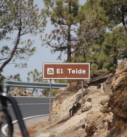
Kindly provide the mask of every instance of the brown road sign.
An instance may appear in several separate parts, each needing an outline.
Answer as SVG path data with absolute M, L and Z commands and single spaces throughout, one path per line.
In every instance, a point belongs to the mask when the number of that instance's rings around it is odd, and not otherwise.
M 43 63 L 43 79 L 90 79 L 90 63 Z

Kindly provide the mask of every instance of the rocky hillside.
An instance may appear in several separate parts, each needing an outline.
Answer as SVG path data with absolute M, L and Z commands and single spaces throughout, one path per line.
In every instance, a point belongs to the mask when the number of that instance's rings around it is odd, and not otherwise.
M 71 85 L 65 88 L 59 89 L 59 94 L 57 95 L 52 107 L 52 128 L 51 132 L 50 137 L 127 137 L 127 81 L 127 59 L 119 64 L 117 70 L 116 68 L 116 72 L 111 73 L 103 71 L 98 73 L 91 76 L 91 80 L 89 81 L 84 81 L 84 87 L 82 91 L 82 89 L 79 80 L 76 84 L 76 81 L 71 81 Z M 44 129 L 43 133 L 47 131 L 45 130 Z

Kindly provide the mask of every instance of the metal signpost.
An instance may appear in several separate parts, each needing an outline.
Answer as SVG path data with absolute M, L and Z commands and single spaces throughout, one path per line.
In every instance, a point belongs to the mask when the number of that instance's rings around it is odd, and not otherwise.
M 50 118 L 50 131 L 51 129 L 51 88 L 52 90 L 51 85 L 52 87 L 51 80 L 54 79 L 73 79 L 82 80 L 81 84 L 82 86 L 82 104 L 83 102 L 83 80 L 86 79 L 90 79 L 90 63 L 43 63 L 43 79 L 46 79 L 50 80 L 50 98 L 49 102 L 50 104 L 49 108 Z

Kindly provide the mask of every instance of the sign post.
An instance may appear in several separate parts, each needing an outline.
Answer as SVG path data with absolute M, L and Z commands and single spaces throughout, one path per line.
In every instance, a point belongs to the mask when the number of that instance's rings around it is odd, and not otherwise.
M 51 82 L 51 78 L 50 80 L 50 92 L 49 97 L 50 95 L 49 102 L 49 108 L 50 120 L 50 132 L 51 130 L 51 120 L 52 122 L 51 115 L 51 102 L 52 104 L 51 100 L 52 92 L 51 91 L 52 87 Z
M 83 79 L 81 82 L 82 94 L 82 101 L 81 108 L 83 104 Z
M 49 103 L 50 103 L 49 109 L 50 117 L 50 131 L 51 129 L 51 79 L 73 79 L 82 80 L 81 82 L 82 92 L 82 103 L 83 105 L 83 79 L 90 79 L 90 63 L 43 63 L 43 79 L 50 79 L 50 99 Z

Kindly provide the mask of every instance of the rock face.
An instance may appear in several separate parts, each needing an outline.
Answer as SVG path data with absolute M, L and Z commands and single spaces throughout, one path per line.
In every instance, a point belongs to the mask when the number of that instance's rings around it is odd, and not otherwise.
M 111 111 L 113 112 L 114 116 L 114 121 L 113 125 L 114 125 L 113 129 L 112 129 L 107 137 L 112 137 L 110 136 L 117 137 L 123 137 L 127 136 L 127 129 L 126 131 L 127 123 L 127 60 L 123 61 L 119 64 L 114 77 L 111 85 L 112 92 L 110 96 L 109 105 L 110 108 L 111 106 Z M 117 132 L 117 136 L 116 134 Z
M 83 91 L 88 91 L 88 94 L 84 94 L 83 99 L 81 97 L 82 89 L 78 90 L 77 93 L 70 94 L 65 92 L 64 88 L 63 90 L 56 98 L 53 104 L 52 109 L 52 124 L 55 125 L 58 125 L 57 129 L 55 126 L 54 127 L 52 131 L 51 136 L 52 137 L 71 137 L 69 136 L 78 137 L 79 135 L 83 135 L 80 137 L 88 136 L 96 134 L 96 131 L 102 128 L 102 122 L 105 117 L 106 120 L 106 114 L 100 111 L 100 110 L 102 106 L 100 103 L 102 99 L 102 98 L 106 98 L 107 95 L 101 92 L 100 93 L 100 89 L 93 90 L 89 90 L 84 88 Z M 69 115 L 69 111 L 77 100 L 81 105 L 76 112 L 71 118 Z M 81 127 L 85 127 L 84 129 Z M 73 131 L 77 131 L 76 133 Z M 77 97 L 81 96 L 80 97 L 80 98 Z M 104 134 L 106 132 L 105 130 Z
M 116 113 L 117 116 L 121 117 L 126 119 L 127 117 L 127 60 L 124 61 L 119 64 L 115 74 L 115 76 L 112 82 L 111 86 L 112 90 L 112 94 L 110 100 L 110 105 L 112 109 L 113 112 Z
M 92 108 L 92 104 L 93 102 L 92 98 L 91 99 L 92 101 L 90 102 L 86 100 L 91 97 L 92 97 L 96 94 L 99 96 L 99 94 L 103 96 L 104 91 L 101 93 L 102 88 L 98 90 L 98 84 L 102 85 L 101 84 L 100 81 L 103 82 L 107 80 L 111 75 L 112 74 L 106 71 L 107 72 L 103 72 L 105 71 L 98 73 L 95 75 L 91 77 L 94 78 L 89 81 L 85 82 L 84 81 L 84 86 L 83 90 L 82 92 L 81 86 L 81 81 L 71 80 L 70 82 L 69 80 L 70 86 L 63 88 L 59 89 L 58 94 L 56 97 L 52 107 L 52 118 L 53 122 L 63 121 L 61 120 L 69 118 L 69 111 L 72 107 L 75 102 L 78 102 L 83 105 L 78 109 L 82 112 L 84 112 L 91 109 Z M 86 86 L 86 82 L 88 85 L 90 86 Z M 82 97 L 82 93 L 83 91 L 83 99 Z M 78 110 L 76 111 L 80 113 Z M 74 89 L 73 91 L 71 90 Z M 79 88 L 80 86 L 80 90 Z M 99 98 L 98 100 L 100 100 Z M 98 102 L 97 100 L 96 102 Z M 90 95 L 87 95 L 88 94 Z
M 53 104 L 52 109 L 52 119 L 54 123 L 59 122 L 67 118 L 69 118 L 69 110 L 72 108 L 73 104 L 76 100 L 78 95 L 81 95 L 81 90 L 80 90 L 75 94 L 71 94 L 68 92 L 64 92 L 57 96 L 56 97 L 56 98 Z

